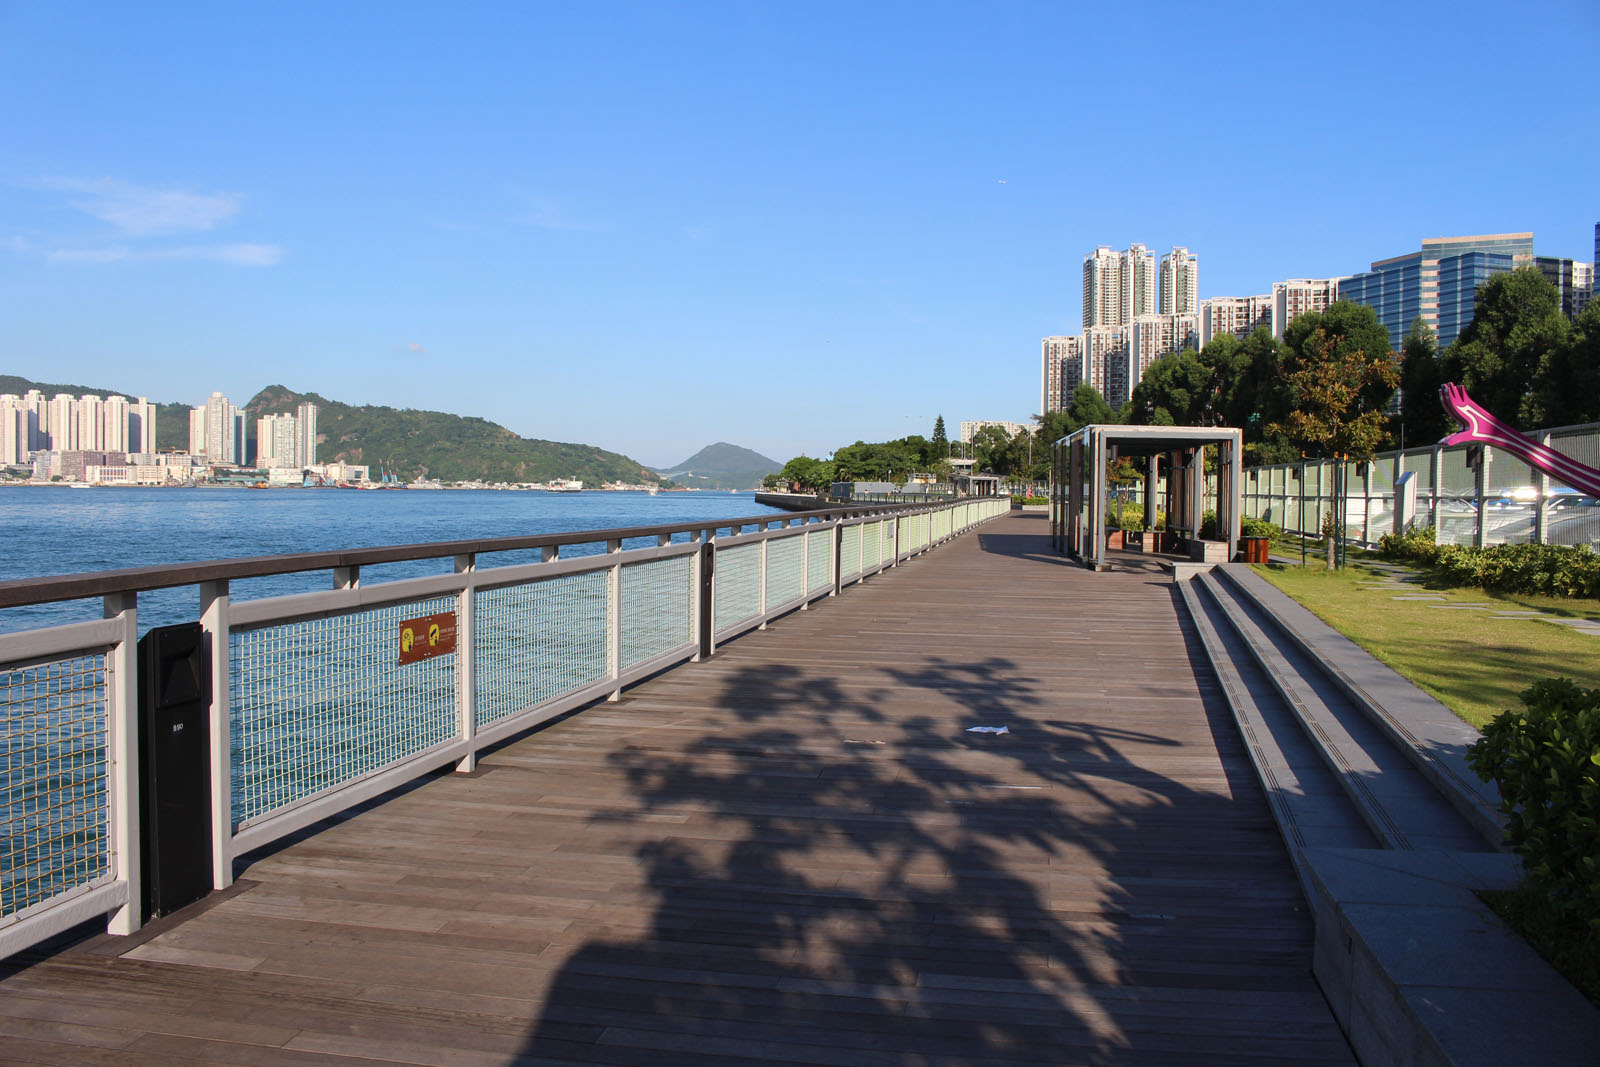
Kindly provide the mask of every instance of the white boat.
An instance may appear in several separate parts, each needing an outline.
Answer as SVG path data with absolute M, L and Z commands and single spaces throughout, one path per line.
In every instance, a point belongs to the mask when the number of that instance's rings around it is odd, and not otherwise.
M 551 492 L 579 492 L 583 490 L 584 484 L 582 480 L 572 479 L 554 479 L 547 484 L 546 489 Z

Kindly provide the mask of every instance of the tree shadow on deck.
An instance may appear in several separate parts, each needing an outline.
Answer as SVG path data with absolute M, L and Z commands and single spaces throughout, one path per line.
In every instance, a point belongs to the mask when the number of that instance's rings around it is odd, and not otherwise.
M 1025 668 L 1003 657 L 967 663 L 932 657 L 913 665 L 819 677 L 783 663 L 744 667 L 728 676 L 715 703 L 725 722 L 673 751 L 629 746 L 611 756 L 637 804 L 611 813 L 621 823 L 643 812 L 690 816 L 681 826 L 644 839 L 634 850 L 655 901 L 649 930 L 593 938 L 563 961 L 525 1050 L 528 1057 L 626 1063 L 759 1061 L 845 1063 L 1237 1062 L 1239 1055 L 1341 1057 L 1342 1045 L 1283 1009 L 1282 988 L 1308 983 L 1305 926 L 1280 899 L 1296 892 L 1260 799 L 1245 813 L 1221 793 L 1197 791 L 1154 768 L 1184 746 L 1173 738 L 1121 726 L 1103 702 L 1039 690 Z M 1006 725 L 1004 736 L 967 733 L 972 725 Z

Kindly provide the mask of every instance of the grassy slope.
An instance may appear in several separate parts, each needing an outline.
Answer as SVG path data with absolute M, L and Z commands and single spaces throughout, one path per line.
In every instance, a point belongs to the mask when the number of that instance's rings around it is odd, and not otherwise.
M 1522 707 L 1518 695 L 1538 678 L 1567 676 L 1586 687 L 1600 687 L 1600 639 L 1537 619 L 1493 619 L 1487 611 L 1441 610 L 1425 602 L 1397 601 L 1389 590 L 1358 588 L 1376 577 L 1358 564 L 1330 574 L 1315 561 L 1309 567 L 1257 567 L 1261 574 L 1353 641 L 1450 707 L 1465 720 L 1479 727 L 1502 710 Z M 1499 610 L 1539 609 L 1562 616 L 1600 618 L 1600 603 L 1536 597 L 1490 595 L 1478 590 L 1425 590 L 1444 596 L 1447 604 L 1485 604 Z

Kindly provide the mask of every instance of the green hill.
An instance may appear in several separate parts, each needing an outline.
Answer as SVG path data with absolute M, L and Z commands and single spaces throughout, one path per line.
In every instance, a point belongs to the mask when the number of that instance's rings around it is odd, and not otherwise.
M 508 429 L 482 419 L 438 412 L 367 405 L 354 407 L 313 393 L 298 394 L 279 384 L 262 389 L 247 405 L 247 436 L 254 441 L 257 417 L 267 414 L 292 413 L 301 402 L 318 404 L 319 462 L 342 461 L 370 465 L 376 478 L 380 464 L 406 481 L 426 476 L 444 481 L 525 482 L 577 477 L 593 488 L 607 481 L 654 484 L 663 481 L 657 474 L 626 456 L 587 445 L 521 438 Z M 157 445 L 159 449 L 184 450 L 188 448 L 188 403 L 158 404 Z M 0 392 L 21 394 L 36 388 L 50 397 L 58 393 L 136 396 L 126 391 L 86 385 L 36 382 L 16 375 L 0 374 Z
M 459 416 L 440 412 L 369 405 L 352 406 L 311 393 L 299 394 L 277 384 L 262 389 L 246 406 L 253 431 L 255 419 L 268 414 L 292 414 L 299 404 L 309 402 L 318 405 L 319 462 L 343 461 L 370 465 L 376 478 L 380 466 L 406 480 L 425 476 L 446 481 L 529 482 L 578 477 L 593 488 L 607 481 L 654 483 L 662 479 L 629 457 L 587 445 L 522 438 L 505 428 L 481 418 Z
M 658 474 L 691 488 L 724 489 L 742 490 L 759 488 L 765 475 L 781 470 L 782 464 L 750 449 L 723 442 L 719 442 L 704 448 L 681 463 L 669 468 L 655 468 Z

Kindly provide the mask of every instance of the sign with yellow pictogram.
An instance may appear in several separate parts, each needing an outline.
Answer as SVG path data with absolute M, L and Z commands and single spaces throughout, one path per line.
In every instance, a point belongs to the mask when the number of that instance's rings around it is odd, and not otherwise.
M 428 616 L 402 621 L 399 625 L 399 665 L 410 664 L 455 651 L 456 643 L 456 618 L 454 612 L 445 612 Z

